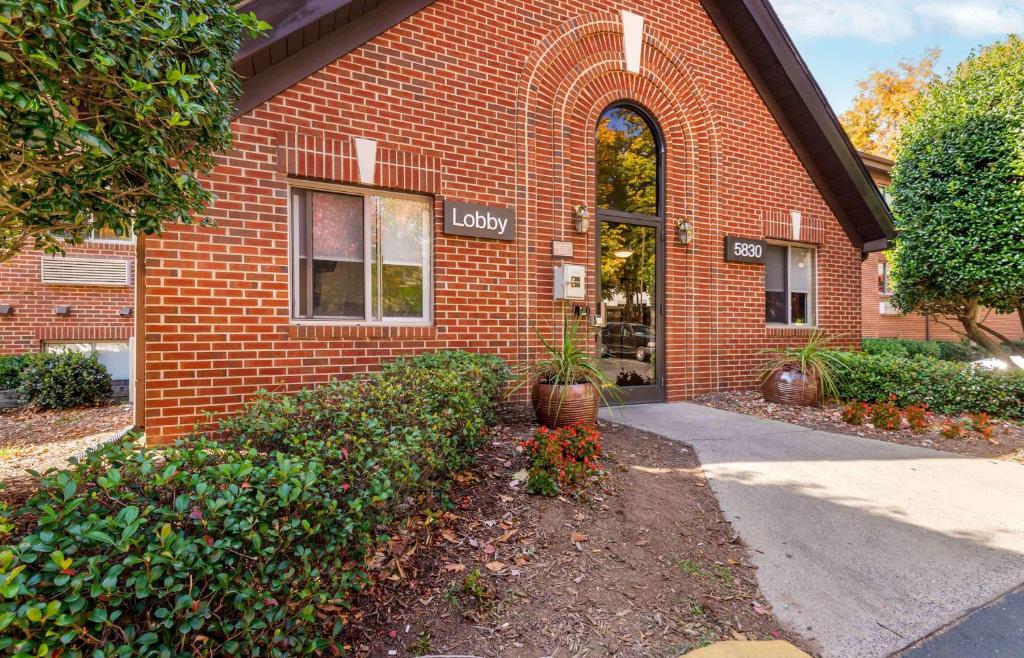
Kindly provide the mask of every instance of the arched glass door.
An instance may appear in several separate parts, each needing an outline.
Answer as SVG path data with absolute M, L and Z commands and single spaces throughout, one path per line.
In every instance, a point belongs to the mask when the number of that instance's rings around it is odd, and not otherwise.
M 664 279 L 664 235 L 663 142 L 653 122 L 640 108 L 625 103 L 609 107 L 600 117 L 596 133 L 596 184 L 599 278 L 599 291 L 603 324 L 597 336 L 603 369 L 619 388 L 619 397 L 628 403 L 660 401 L 664 399 L 664 321 L 663 317 Z

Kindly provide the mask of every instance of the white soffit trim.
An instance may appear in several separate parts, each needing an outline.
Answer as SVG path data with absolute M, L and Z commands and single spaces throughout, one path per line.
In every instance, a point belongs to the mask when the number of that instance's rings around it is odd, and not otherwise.
M 623 26 L 623 41 L 626 70 L 632 73 L 640 73 L 643 43 L 644 17 L 622 9 L 621 13 Z
M 802 217 L 801 212 L 797 211 L 791 211 L 792 231 L 792 239 L 796 241 L 800 241 Z
M 375 181 L 375 175 L 377 152 L 377 140 L 354 137 L 359 174 L 360 183 L 366 185 L 373 185 Z

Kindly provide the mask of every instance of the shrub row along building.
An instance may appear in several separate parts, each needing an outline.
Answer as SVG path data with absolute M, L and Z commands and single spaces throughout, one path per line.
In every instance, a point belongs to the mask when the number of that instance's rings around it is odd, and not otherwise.
M 539 336 L 558 336 L 564 314 L 579 318 L 627 402 L 685 399 L 702 393 L 752 385 L 763 348 L 802 342 L 815 327 L 855 345 L 861 333 L 861 266 L 865 254 L 885 248 L 894 232 L 886 204 L 766 0 L 621 0 L 493 0 L 254 0 L 244 6 L 274 26 L 267 36 L 244 43 L 235 64 L 245 81 L 231 150 L 208 181 L 219 198 L 208 210 L 216 226 L 171 227 L 159 238 L 139 239 L 137 280 L 136 413 L 151 443 L 171 441 L 208 412 L 231 412 L 258 389 L 291 390 L 374 369 L 382 359 L 438 348 L 464 348 L 495 353 L 518 365 L 541 355 Z

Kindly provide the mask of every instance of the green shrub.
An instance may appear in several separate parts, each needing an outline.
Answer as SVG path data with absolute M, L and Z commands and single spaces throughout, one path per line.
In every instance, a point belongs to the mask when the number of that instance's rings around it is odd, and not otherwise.
M 24 356 L 4 355 L 0 357 L 0 390 L 12 390 L 18 388 L 20 381 L 20 375 L 24 365 L 25 360 Z
M 862 348 L 865 353 L 876 355 L 885 355 L 908 358 L 912 358 L 920 356 L 950 361 L 969 362 L 983 357 L 983 351 L 968 341 L 934 341 L 888 338 L 863 338 L 862 343 Z
M 260 395 L 239 415 L 163 450 L 146 449 L 124 440 L 98 449 L 73 470 L 51 473 L 20 515 L 33 523 L 28 534 L 0 548 L 0 582 L 5 584 L 0 607 L 0 654 L 106 656 L 253 655 L 257 656 L 338 655 L 353 595 L 368 583 L 367 563 L 396 520 L 431 504 L 431 495 L 451 470 L 463 467 L 486 434 L 486 419 L 493 417 L 507 372 L 500 360 L 461 353 L 429 355 L 390 364 L 379 374 L 335 383 L 289 396 Z
M 930 410 L 946 414 L 956 414 L 968 412 L 987 412 L 996 416 L 1019 419 L 1024 417 L 1024 374 L 1011 371 L 990 370 L 969 364 L 926 358 L 911 359 L 888 355 L 876 355 L 861 353 L 845 353 L 841 355 L 846 368 L 838 388 L 840 399 L 882 402 L 895 394 L 895 402 L 902 407 L 914 404 L 926 404 Z
M 21 373 L 19 390 L 31 404 L 43 409 L 57 409 L 96 405 L 108 399 L 112 392 L 112 381 L 109 372 L 95 357 L 70 351 L 61 353 L 43 353 L 27 355 Z

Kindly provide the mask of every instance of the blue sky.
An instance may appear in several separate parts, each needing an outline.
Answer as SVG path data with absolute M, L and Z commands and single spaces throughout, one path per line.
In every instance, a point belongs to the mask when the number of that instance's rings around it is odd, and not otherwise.
M 872 68 L 884 69 L 895 65 L 903 58 L 917 58 L 930 47 L 942 48 L 941 72 L 963 59 L 975 47 L 993 42 L 1012 32 L 1024 34 L 1024 0 L 773 0 L 773 5 L 836 112 L 840 113 L 848 108 L 856 92 L 856 82 L 867 75 Z

